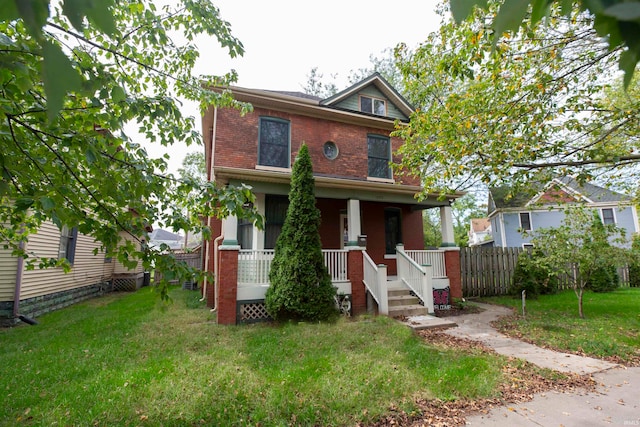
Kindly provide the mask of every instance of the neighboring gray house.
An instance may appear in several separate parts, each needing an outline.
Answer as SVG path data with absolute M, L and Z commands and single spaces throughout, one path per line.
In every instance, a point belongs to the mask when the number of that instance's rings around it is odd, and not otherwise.
M 149 238 L 149 247 L 160 248 L 161 244 L 165 244 L 172 250 L 180 250 L 184 249 L 184 236 L 177 234 L 161 229 L 154 229 Z
M 626 235 L 629 240 L 633 234 L 639 232 L 638 215 L 635 207 L 628 196 L 588 183 L 581 185 L 575 179 L 568 177 L 554 179 L 545 186 L 539 186 L 537 192 L 520 192 L 511 196 L 508 188 L 504 187 L 490 188 L 488 210 L 495 247 L 524 247 L 530 244 L 530 237 L 525 236 L 523 231 L 534 231 L 537 229 L 561 226 L 564 216 L 563 208 L 568 204 L 580 203 L 598 211 L 602 220 L 606 224 L 613 224 L 626 230 Z

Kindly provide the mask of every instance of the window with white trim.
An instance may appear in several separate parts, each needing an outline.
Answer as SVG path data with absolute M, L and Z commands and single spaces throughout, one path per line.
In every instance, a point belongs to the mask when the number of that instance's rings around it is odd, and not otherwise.
M 612 224 L 616 225 L 614 210 L 613 208 L 602 208 L 601 211 L 601 216 L 603 224 L 608 225 Z
M 259 127 L 259 143 L 258 164 L 264 166 L 268 166 L 286 168 L 290 168 L 290 122 L 282 119 L 270 117 L 261 117 Z
M 530 213 L 528 212 L 520 212 L 519 215 L 520 225 L 520 229 L 524 231 L 528 231 L 532 230 L 531 219 Z
M 367 96 L 360 96 L 360 111 L 364 112 L 378 115 L 382 116 L 386 116 L 386 101 L 383 99 L 375 98 Z
M 391 177 L 391 171 L 390 167 L 391 153 L 390 140 L 388 137 L 377 135 L 368 135 L 367 139 L 368 151 L 368 176 L 377 178 L 390 179 Z
M 77 228 L 64 225 L 61 230 L 59 245 L 59 250 L 58 259 L 61 260 L 65 259 L 71 264 L 73 264 L 75 258 L 75 254 L 77 238 Z

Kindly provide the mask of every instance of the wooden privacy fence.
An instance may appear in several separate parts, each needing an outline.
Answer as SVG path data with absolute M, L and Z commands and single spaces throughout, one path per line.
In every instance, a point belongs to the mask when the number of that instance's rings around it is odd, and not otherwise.
M 461 248 L 460 254 L 461 258 L 461 273 L 462 289 L 464 297 L 473 297 L 503 295 L 507 294 L 510 286 L 519 254 L 524 250 L 519 248 L 481 247 L 468 247 L 466 248 Z
M 519 248 L 477 247 L 460 248 L 462 293 L 466 297 L 479 297 L 505 295 L 509 292 L 518 258 L 525 249 Z M 630 286 L 629 267 L 618 267 L 618 275 L 621 286 L 626 287 Z M 571 288 L 571 284 L 566 277 L 559 277 L 558 289 L 565 289 Z
M 200 251 L 196 251 L 192 252 L 177 252 L 165 255 L 166 256 L 174 256 L 177 262 L 183 261 L 189 266 L 198 270 L 202 269 L 202 259 Z M 154 282 L 157 283 L 161 280 L 163 276 L 163 272 L 156 269 L 154 272 Z M 190 289 L 197 289 L 197 283 L 191 282 L 188 283 L 184 282 L 183 287 Z M 177 279 L 170 282 L 176 284 L 178 283 Z

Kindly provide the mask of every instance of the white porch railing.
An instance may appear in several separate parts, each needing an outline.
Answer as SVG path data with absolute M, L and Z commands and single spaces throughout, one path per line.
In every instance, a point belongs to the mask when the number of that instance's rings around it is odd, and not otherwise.
M 269 273 L 274 254 L 274 249 L 267 249 L 265 250 L 240 250 L 238 258 L 238 285 L 269 285 Z
M 274 249 L 266 249 L 264 250 L 240 250 L 238 258 L 238 285 L 269 285 L 269 273 L 274 254 Z M 347 282 L 347 251 L 338 249 L 322 249 L 324 262 L 328 269 L 332 282 Z
M 378 310 L 379 314 L 388 315 L 387 269 L 386 265 L 376 265 L 366 252 L 367 251 L 363 251 L 364 279 L 363 281 L 367 289 L 378 304 Z
M 406 285 L 424 302 L 424 306 L 428 309 L 429 313 L 434 313 L 432 277 L 431 266 L 421 266 L 406 253 L 403 245 L 396 246 L 397 259 L 396 257 L 398 278 Z
M 447 277 L 445 261 L 445 250 L 405 250 L 404 252 L 419 265 L 430 265 L 432 268 L 432 278 L 445 278 Z

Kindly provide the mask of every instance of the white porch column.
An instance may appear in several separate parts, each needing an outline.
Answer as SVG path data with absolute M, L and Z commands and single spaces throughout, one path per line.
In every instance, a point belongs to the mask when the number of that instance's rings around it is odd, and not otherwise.
M 253 234 L 252 248 L 260 250 L 264 249 L 264 230 L 260 230 L 254 226 L 252 236 Z M 265 193 L 256 193 L 255 207 L 259 214 L 264 218 L 265 214 Z
M 224 237 L 221 247 L 221 249 L 229 247 L 234 247 L 238 246 L 237 235 L 238 224 L 237 217 L 231 215 L 222 220 L 222 229 Z
M 451 207 L 447 205 L 448 206 L 441 206 L 440 209 L 441 231 L 442 235 L 442 247 L 456 247 L 455 239 L 452 216 L 452 212 Z
M 359 200 L 355 199 L 349 199 L 347 205 L 347 213 L 348 235 L 348 239 L 347 246 L 358 246 L 358 236 L 361 235 L 360 207 Z

